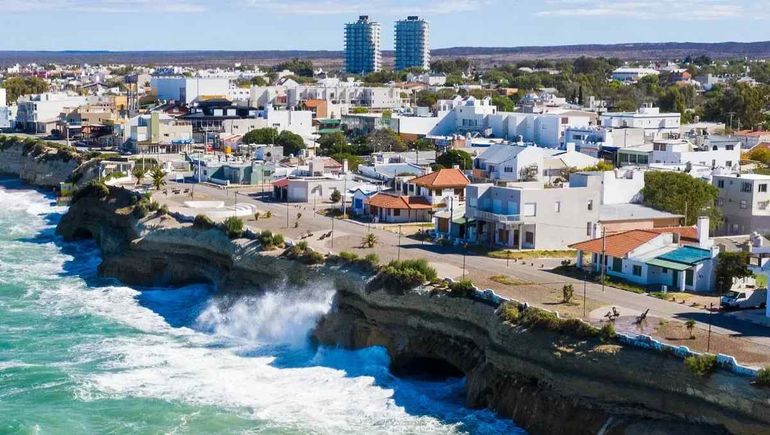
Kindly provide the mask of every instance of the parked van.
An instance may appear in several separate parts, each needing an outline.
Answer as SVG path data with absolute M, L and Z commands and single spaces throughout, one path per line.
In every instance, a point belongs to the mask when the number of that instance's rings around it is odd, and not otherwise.
M 730 309 L 765 308 L 767 301 L 767 289 L 764 288 L 752 290 L 748 289 L 737 291 L 731 291 L 722 296 L 720 300 L 720 304 L 724 309 Z

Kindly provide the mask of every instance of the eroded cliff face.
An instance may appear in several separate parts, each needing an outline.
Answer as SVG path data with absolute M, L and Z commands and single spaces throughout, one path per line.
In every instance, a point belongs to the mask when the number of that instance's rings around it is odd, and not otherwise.
M 311 279 L 320 273 L 317 269 L 305 267 L 301 264 L 271 255 L 263 255 L 257 242 L 244 240 L 233 242 L 219 229 L 201 230 L 181 225 L 172 218 L 153 215 L 140 219 L 134 214 L 134 205 L 137 201 L 137 195 L 119 188 L 110 188 L 110 194 L 103 198 L 88 196 L 77 200 L 59 223 L 57 231 L 66 240 L 75 240 L 81 238 L 93 238 L 101 249 L 103 257 L 99 270 L 102 275 L 116 278 L 130 285 L 153 286 L 179 286 L 194 283 L 210 283 L 221 289 L 265 289 L 283 282 L 301 283 Z
M 747 434 L 770 433 L 770 418 L 764 410 L 770 402 L 768 391 L 751 386 L 748 380 L 720 370 L 704 380 L 691 374 L 680 359 L 638 349 L 575 339 L 539 330 L 529 330 L 503 322 L 488 303 L 426 292 L 413 292 L 398 296 L 382 290 L 368 291 L 363 286 L 352 281 L 340 283 L 334 310 L 321 321 L 314 336 L 322 343 L 353 348 L 384 346 L 391 356 L 394 369 L 419 363 L 428 367 L 439 362 L 447 362 L 467 375 L 467 404 L 473 407 L 488 407 L 505 416 L 534 434 L 620 434 L 743 433 Z
M 748 380 L 721 370 L 704 379 L 691 375 L 680 359 L 648 351 L 595 341 L 582 341 L 540 330 L 530 330 L 502 322 L 491 303 L 420 290 L 399 294 L 375 289 L 357 272 L 307 266 L 260 252 L 255 241 L 231 241 L 218 229 L 204 231 L 181 225 L 170 218 L 137 219 L 133 212 L 135 195 L 113 187 L 105 197 L 88 196 L 75 202 L 57 228 L 66 240 L 92 236 L 103 249 L 102 273 L 135 285 L 177 285 L 207 281 L 223 289 L 259 291 L 284 283 L 304 284 L 334 278 L 338 289 L 334 309 L 321 320 L 314 334 L 319 343 L 355 348 L 382 346 L 389 350 L 394 373 L 423 369 L 463 373 L 467 379 L 467 404 L 473 407 L 487 407 L 507 417 L 534 434 L 707 434 L 730 433 L 753 434 L 770 433 L 770 395 L 767 390 L 751 387 Z
M 21 142 L 0 146 L 0 173 L 15 175 L 19 176 L 23 182 L 39 187 L 58 188 L 61 182 L 65 182 L 77 169 L 81 165 L 78 159 L 48 156 L 44 154 L 35 156 Z

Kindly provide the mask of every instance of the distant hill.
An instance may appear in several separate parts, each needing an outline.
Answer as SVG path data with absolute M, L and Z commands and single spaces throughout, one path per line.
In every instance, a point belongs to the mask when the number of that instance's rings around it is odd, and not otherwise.
M 615 57 L 627 60 L 657 60 L 682 58 L 688 55 L 705 55 L 718 59 L 743 57 L 756 58 L 770 58 L 770 41 L 744 43 L 738 42 L 703 43 L 681 42 L 571 45 L 557 46 L 491 47 L 459 47 L 435 49 L 431 51 L 434 58 L 466 57 L 476 59 L 481 65 L 521 60 L 574 58 L 579 56 L 604 57 Z M 225 66 L 240 62 L 246 64 L 272 65 L 295 57 L 313 60 L 318 66 L 333 67 L 342 65 L 343 51 L 286 50 L 264 50 L 260 51 L 0 51 L 0 67 L 20 63 L 111 64 L 109 63 L 202 66 Z M 392 64 L 393 51 L 384 51 L 385 65 Z

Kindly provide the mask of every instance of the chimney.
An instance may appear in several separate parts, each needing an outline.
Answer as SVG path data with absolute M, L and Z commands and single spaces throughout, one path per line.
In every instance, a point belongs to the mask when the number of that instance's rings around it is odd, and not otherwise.
M 698 233 L 699 247 L 705 249 L 709 249 L 713 245 L 713 241 L 709 238 L 709 217 L 705 216 L 700 216 L 697 221 L 696 229 Z
M 342 166 L 343 164 L 342 171 L 345 174 L 349 173 L 348 172 L 349 163 L 347 159 L 343 159 Z
M 576 146 L 574 142 L 569 142 L 565 144 L 565 148 L 567 152 L 574 152 L 576 147 Z

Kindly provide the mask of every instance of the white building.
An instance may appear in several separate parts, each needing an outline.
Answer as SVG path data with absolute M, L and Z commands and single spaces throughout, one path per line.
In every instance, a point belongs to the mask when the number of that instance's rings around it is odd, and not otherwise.
M 650 164 L 681 165 L 689 163 L 693 165 L 708 166 L 714 168 L 737 169 L 740 162 L 740 155 L 741 151 L 740 142 L 734 141 L 709 141 L 699 146 L 685 140 L 660 140 L 654 142 L 650 160 Z
M 56 128 L 56 124 L 59 120 L 60 115 L 64 112 L 70 111 L 88 103 L 86 97 L 64 93 L 44 93 L 33 95 L 23 96 L 17 101 L 16 128 L 32 133 L 41 133 L 50 134 L 52 130 Z
M 312 116 L 312 111 L 280 110 L 274 110 L 269 105 L 267 110 L 259 111 L 256 118 L 228 119 L 222 120 L 223 133 L 239 135 L 243 135 L 252 130 L 263 128 L 274 128 L 279 131 L 288 130 L 305 138 L 309 138 L 313 135 Z
M 517 181 L 521 179 L 522 172 L 525 168 L 536 167 L 537 180 L 542 179 L 544 160 L 543 150 L 535 146 L 497 144 L 491 146 L 474 160 L 473 176 L 474 180 L 505 181 Z
M 659 71 L 649 68 L 640 68 L 624 67 L 620 67 L 613 71 L 611 76 L 612 80 L 617 80 L 623 82 L 636 82 L 642 78 L 646 76 L 652 75 L 657 76 L 659 75 Z
M 443 74 L 430 73 L 428 72 L 416 74 L 411 72 L 407 74 L 407 82 L 412 83 L 421 83 L 426 84 L 430 86 L 441 87 L 446 84 L 447 76 Z
M 607 128 L 640 128 L 644 130 L 646 139 L 651 140 L 666 137 L 663 135 L 680 134 L 681 115 L 678 113 L 661 113 L 659 108 L 646 106 L 641 108 L 636 112 L 612 112 L 601 115 L 601 126 Z
M 231 88 L 231 82 L 230 78 L 204 77 L 166 76 L 154 76 L 151 80 L 151 86 L 154 93 L 156 93 L 160 100 L 172 100 L 187 104 L 189 104 L 204 96 L 229 97 Z
M 6 94 L 6 89 L 0 87 L 0 129 L 8 129 L 12 127 L 14 119 L 11 116 L 11 111 L 7 105 Z

